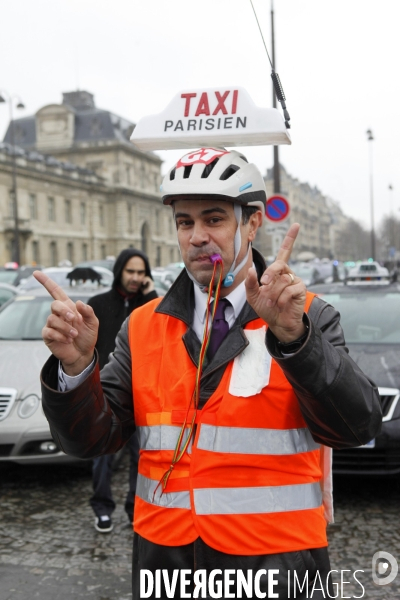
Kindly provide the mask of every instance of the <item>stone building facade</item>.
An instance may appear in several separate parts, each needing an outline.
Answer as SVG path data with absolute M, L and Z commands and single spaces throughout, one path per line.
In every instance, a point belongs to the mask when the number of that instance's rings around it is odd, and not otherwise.
M 12 167 L 16 167 L 18 211 L 18 224 L 22 264 L 38 263 L 44 266 L 54 265 L 65 258 L 74 263 L 84 260 L 100 259 L 110 255 L 116 256 L 122 249 L 133 245 L 147 252 L 152 266 L 160 266 L 180 260 L 171 209 L 162 205 L 159 189 L 161 181 L 161 159 L 153 153 L 139 151 L 129 140 L 134 124 L 108 111 L 96 108 L 92 94 L 84 91 L 63 94 L 63 103 L 44 106 L 32 117 L 17 119 L 13 122 L 15 147 L 10 146 L 11 137 L 10 126 L 0 147 L 0 265 L 12 259 L 14 232 L 14 217 L 12 197 Z
M 292 177 L 281 164 L 280 172 L 281 193 L 286 197 L 290 206 L 290 213 L 286 220 L 276 225 L 279 238 L 283 238 L 284 230 L 288 228 L 291 223 L 298 222 L 301 226 L 292 255 L 293 260 L 302 252 L 312 252 L 318 258 L 329 258 L 341 260 L 346 260 L 339 242 L 341 230 L 343 231 L 348 220 L 337 202 L 322 194 L 319 189 Z M 264 228 L 260 229 L 255 244 L 265 257 L 270 257 L 274 255 L 273 232 L 274 226 L 271 222 Z M 272 197 L 274 188 L 273 175 L 273 169 L 268 169 L 264 179 L 268 198 Z

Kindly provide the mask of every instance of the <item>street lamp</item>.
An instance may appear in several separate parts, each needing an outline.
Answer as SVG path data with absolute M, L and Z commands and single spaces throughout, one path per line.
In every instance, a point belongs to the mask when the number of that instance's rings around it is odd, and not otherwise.
M 388 184 L 388 189 L 390 193 L 390 205 L 391 225 L 390 240 L 391 252 L 395 253 L 396 252 L 395 247 L 396 246 L 395 241 L 395 221 L 393 205 L 393 188 L 392 184 Z
M 19 234 L 18 211 L 17 193 L 16 172 L 16 161 L 14 137 L 13 106 L 13 101 L 17 101 L 16 108 L 21 109 L 26 108 L 18 96 L 12 96 L 4 90 L 0 90 L 0 103 L 8 103 L 9 107 L 10 123 L 10 132 L 12 167 L 12 191 L 11 189 L 14 217 L 14 243 L 12 260 L 20 265 L 20 239 Z
M 372 142 L 369 146 L 369 164 L 370 186 L 370 203 L 371 225 L 371 258 L 375 261 L 375 241 L 374 218 L 374 210 L 373 187 L 373 163 L 372 146 Z M 371 128 L 366 131 L 368 141 L 371 142 L 374 140 L 373 134 Z

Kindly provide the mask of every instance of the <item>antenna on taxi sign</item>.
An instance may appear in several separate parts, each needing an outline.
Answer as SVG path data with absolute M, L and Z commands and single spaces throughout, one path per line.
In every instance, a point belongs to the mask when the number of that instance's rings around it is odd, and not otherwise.
M 273 63 L 271 60 L 259 22 L 252 0 L 250 0 L 251 5 L 253 10 L 260 33 L 271 67 L 271 76 L 276 96 L 282 107 L 285 120 L 285 124 L 286 128 L 290 128 L 290 116 L 287 110 L 286 103 L 286 99 L 280 79 L 278 73 L 275 72 Z

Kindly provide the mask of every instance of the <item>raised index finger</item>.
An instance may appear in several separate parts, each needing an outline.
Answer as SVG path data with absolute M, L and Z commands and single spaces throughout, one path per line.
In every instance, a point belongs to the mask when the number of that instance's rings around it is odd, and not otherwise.
M 291 254 L 292 250 L 300 228 L 300 224 L 294 222 L 290 227 L 288 231 L 276 256 L 276 260 L 281 260 L 288 264 Z
M 33 275 L 38 282 L 42 284 L 53 298 L 53 299 L 58 300 L 65 302 L 66 301 L 70 301 L 70 298 L 68 296 L 60 286 L 44 273 L 40 271 L 34 271 Z

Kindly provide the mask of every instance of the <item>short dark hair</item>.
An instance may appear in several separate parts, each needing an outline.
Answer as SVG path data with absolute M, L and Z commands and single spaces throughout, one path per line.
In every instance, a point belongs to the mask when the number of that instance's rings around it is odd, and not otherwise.
M 260 208 L 256 206 L 242 206 L 242 224 L 244 225 L 248 223 L 252 214 L 255 214 L 258 210 L 259 212 Z

